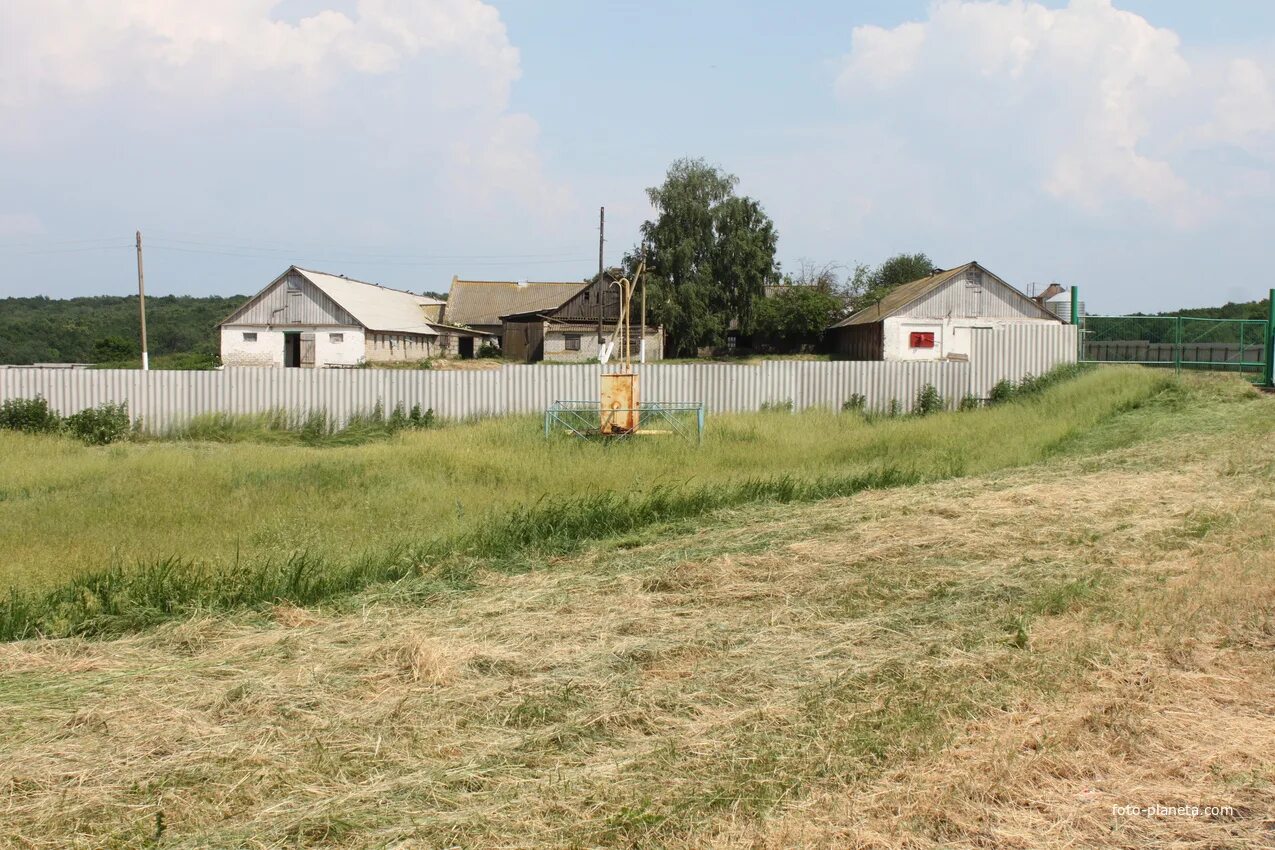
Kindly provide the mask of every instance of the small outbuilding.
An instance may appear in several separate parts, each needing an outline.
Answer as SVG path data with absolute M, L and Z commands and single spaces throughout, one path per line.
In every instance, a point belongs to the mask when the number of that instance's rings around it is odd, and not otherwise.
M 574 289 L 565 299 L 549 307 L 502 315 L 502 349 L 505 358 L 527 362 L 580 362 L 600 358 L 599 330 L 606 341 L 616 337 L 620 316 L 619 270 L 613 270 L 588 282 L 575 284 Z M 646 361 L 662 359 L 664 343 L 663 329 L 657 326 L 641 326 L 639 308 L 633 304 L 634 313 L 629 329 L 630 357 Z
M 969 358 L 973 330 L 1012 324 L 1061 324 L 1063 319 L 974 261 L 948 270 L 936 269 L 930 276 L 898 286 L 878 302 L 863 307 L 828 329 L 829 345 L 834 354 L 852 360 L 936 360 Z
M 463 280 L 454 276 L 441 319 L 449 324 L 487 333 L 497 337 L 502 333 L 502 316 L 556 308 L 586 285 L 583 281 L 562 282 L 556 281 L 509 281 Z
M 471 329 L 450 327 L 440 320 L 444 302 L 427 296 L 292 266 L 219 324 L 222 362 L 224 366 L 349 367 L 367 363 L 416 362 L 439 356 L 472 356 L 476 346 L 493 335 Z

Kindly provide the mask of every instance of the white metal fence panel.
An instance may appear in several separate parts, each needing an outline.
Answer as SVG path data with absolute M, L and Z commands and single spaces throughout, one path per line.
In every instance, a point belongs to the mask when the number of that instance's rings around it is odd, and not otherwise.
M 1076 326 L 1065 324 L 1007 324 L 1002 326 L 973 330 L 970 360 L 971 369 L 970 394 L 979 399 L 987 399 L 994 384 L 1003 379 L 1018 380 L 1028 375 L 1041 375 L 1062 364 L 1077 362 L 1078 339 Z
M 106 402 L 125 403 L 148 431 L 162 431 L 205 413 L 249 414 L 281 410 L 300 415 L 321 409 L 340 422 L 379 403 L 388 411 L 401 404 L 408 409 L 417 404 L 448 420 L 480 416 L 539 413 L 555 401 L 596 399 L 600 367 L 594 364 L 510 365 L 488 370 L 335 370 L 239 368 L 205 372 L 0 368 L 0 399 L 42 397 L 63 415 Z M 862 396 L 869 410 L 910 409 L 923 386 L 933 384 L 951 407 L 968 393 L 984 399 L 997 380 L 1043 373 L 1059 363 L 1076 361 L 1075 329 L 1069 326 L 1009 326 L 977 332 L 970 361 L 902 362 L 880 361 L 767 361 L 754 365 L 699 363 L 640 365 L 642 401 L 702 402 L 711 413 L 751 411 L 768 404 L 839 409 L 855 395 Z

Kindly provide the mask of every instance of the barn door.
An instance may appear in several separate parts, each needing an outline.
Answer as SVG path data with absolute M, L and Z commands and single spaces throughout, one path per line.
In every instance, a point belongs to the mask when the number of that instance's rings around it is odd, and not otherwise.
M 300 336 L 300 367 L 311 368 L 315 366 L 315 333 L 302 333 Z

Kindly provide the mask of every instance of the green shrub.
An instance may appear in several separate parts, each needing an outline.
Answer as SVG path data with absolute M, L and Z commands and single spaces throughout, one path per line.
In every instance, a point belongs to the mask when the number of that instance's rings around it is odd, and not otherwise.
M 32 399 L 11 399 L 0 404 L 0 428 L 28 433 L 54 433 L 62 429 L 62 421 L 59 415 L 51 409 L 44 398 L 38 396 Z
M 842 404 L 842 412 L 863 412 L 866 408 L 866 398 L 864 394 L 856 393 L 851 395 L 849 399 Z
M 1000 379 L 993 387 L 989 396 L 989 403 L 994 405 L 1003 403 L 1009 401 L 1015 396 L 1016 390 L 1016 386 L 1014 382 L 1007 379 Z
M 924 416 L 939 412 L 944 409 L 944 399 L 932 384 L 926 383 L 918 393 L 913 408 L 913 415 Z
M 491 359 L 501 358 L 502 354 L 498 345 L 489 340 L 482 343 L 478 350 L 477 355 L 478 358 Z
M 888 411 L 888 416 L 892 418 L 898 417 L 902 415 L 902 407 L 898 399 L 891 399 Z
M 968 392 L 961 400 L 959 404 L 959 411 L 968 411 L 978 409 L 981 405 L 979 399 Z
M 108 402 L 93 408 L 88 408 L 66 418 L 66 429 L 89 445 L 104 445 L 118 441 L 127 437 L 130 431 L 130 421 L 126 403 L 116 404 Z
M 433 427 L 438 422 L 435 413 L 432 408 L 426 409 L 423 414 L 420 404 L 416 403 L 412 408 L 409 414 L 409 426 L 414 429 L 421 429 Z
M 794 402 L 790 399 L 785 400 L 763 402 L 760 409 L 762 412 L 778 412 L 791 413 L 794 409 Z

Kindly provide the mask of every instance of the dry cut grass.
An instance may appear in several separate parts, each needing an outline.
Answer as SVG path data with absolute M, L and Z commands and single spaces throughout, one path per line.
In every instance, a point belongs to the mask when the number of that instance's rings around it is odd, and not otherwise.
M 535 562 L 521 575 L 483 575 L 473 590 L 413 600 L 410 586 L 368 594 L 352 612 L 281 606 L 263 618 L 195 619 L 115 642 L 31 641 L 0 646 L 0 817 L 13 847 L 588 847 L 1270 847 L 1275 803 L 1275 579 L 1275 466 L 1267 458 L 1273 403 L 1246 400 L 1193 431 L 1085 459 L 802 506 L 757 506 L 717 515 L 711 528 L 649 532 L 576 557 Z M 1230 806 L 1216 816 L 1118 814 L 1114 805 Z

